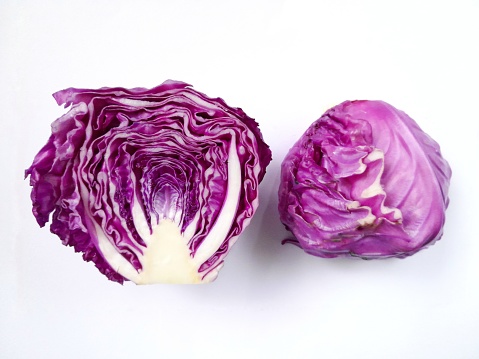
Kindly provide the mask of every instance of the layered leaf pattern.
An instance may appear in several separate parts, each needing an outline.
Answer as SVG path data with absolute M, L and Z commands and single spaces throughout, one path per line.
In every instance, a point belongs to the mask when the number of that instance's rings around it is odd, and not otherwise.
M 45 226 L 53 212 L 51 231 L 59 236 L 65 245 L 73 246 L 88 261 L 93 261 L 100 271 L 110 279 L 121 283 L 127 279 L 142 284 L 161 282 L 188 283 L 208 282 L 215 279 L 228 251 L 251 219 L 258 205 L 258 186 L 271 159 L 271 152 L 263 140 L 257 124 L 240 109 L 230 107 L 220 98 L 212 99 L 181 82 L 168 81 L 152 89 L 105 88 L 92 90 L 70 88 L 53 94 L 58 103 L 70 108 L 68 112 L 52 124 L 52 135 L 26 172 L 32 187 L 33 212 L 40 226 Z

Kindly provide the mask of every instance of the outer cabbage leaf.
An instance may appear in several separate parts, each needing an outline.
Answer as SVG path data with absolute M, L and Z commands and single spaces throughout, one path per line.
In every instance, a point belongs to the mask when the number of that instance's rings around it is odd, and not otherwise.
M 357 256 L 367 259 L 393 257 L 402 258 L 413 254 L 440 239 L 442 235 L 446 209 L 448 205 L 448 189 L 452 171 L 441 155 L 439 145 L 430 137 L 405 113 L 382 101 L 347 101 L 329 110 L 314 122 L 289 152 L 282 163 L 279 193 L 279 210 L 281 220 L 293 234 L 295 238 L 284 241 L 298 245 L 308 253 L 320 257 Z
M 251 219 L 258 205 L 258 186 L 271 159 L 271 152 L 263 140 L 257 124 L 240 109 L 229 107 L 221 98 L 211 99 L 182 82 L 168 81 L 152 89 L 105 88 L 94 90 L 69 88 L 53 95 L 59 105 L 71 106 L 69 111 L 52 124 L 52 135 L 26 171 L 30 178 L 33 213 L 42 228 L 51 219 L 51 231 L 59 236 L 63 243 L 82 253 L 85 261 L 93 261 L 99 270 L 111 280 L 123 283 L 126 279 L 138 284 L 159 283 L 205 283 L 215 279 L 229 250 Z

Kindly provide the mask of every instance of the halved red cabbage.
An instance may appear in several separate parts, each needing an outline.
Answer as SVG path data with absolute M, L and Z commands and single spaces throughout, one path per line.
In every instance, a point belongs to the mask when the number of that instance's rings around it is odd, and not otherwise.
M 430 137 L 405 113 L 382 101 L 346 101 L 332 108 L 315 121 L 288 153 L 282 164 L 281 181 L 279 192 L 279 210 L 281 220 L 294 235 L 294 239 L 283 241 L 298 245 L 308 253 L 320 257 L 357 256 L 367 259 L 393 257 L 402 258 L 413 254 L 441 238 L 448 204 L 448 189 L 452 171 L 441 155 L 439 145 Z
M 181 82 L 167 81 L 160 86 L 150 89 L 105 88 L 94 90 L 68 88 L 53 95 L 59 105 L 71 106 L 70 110 L 52 124 L 52 135 L 26 171 L 32 187 L 33 212 L 40 226 L 44 226 L 53 211 L 51 231 L 59 236 L 63 243 L 82 253 L 85 261 L 93 261 L 99 270 L 111 280 L 121 283 L 126 280 L 141 284 L 164 282 L 169 283 L 205 283 L 215 279 L 229 250 L 251 219 L 258 205 L 258 186 L 271 159 L 271 152 L 263 140 L 257 124 L 240 109 L 230 107 L 220 98 L 210 98 Z

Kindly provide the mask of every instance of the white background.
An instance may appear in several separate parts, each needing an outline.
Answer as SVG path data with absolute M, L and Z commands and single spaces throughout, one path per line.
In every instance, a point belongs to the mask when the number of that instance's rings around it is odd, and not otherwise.
M 24 1 L 0 0 L 0 132 L 1 136 L 0 215 L 0 358 L 380 358 L 479 358 L 479 221 L 478 217 L 479 93 L 479 2 L 471 1 L 234 1 Z M 232 250 L 216 283 L 202 286 L 155 285 L 151 286 L 119 285 L 109 281 L 71 249 L 63 246 L 47 228 L 39 229 L 31 213 L 30 188 L 22 173 L 50 135 L 50 123 L 65 111 L 56 105 L 50 94 L 66 87 L 98 88 L 104 86 L 153 87 L 168 79 L 184 80 L 211 97 L 221 96 L 230 106 L 241 107 L 258 121 L 275 157 L 261 186 L 260 207 L 253 221 Z M 440 145 L 453 170 L 447 221 L 442 241 L 406 260 L 365 261 L 340 259 L 328 260 L 308 256 L 294 246 L 281 246 L 280 242 L 287 234 L 278 220 L 276 195 L 281 159 L 304 130 L 328 108 L 348 99 L 382 99 L 409 113 Z

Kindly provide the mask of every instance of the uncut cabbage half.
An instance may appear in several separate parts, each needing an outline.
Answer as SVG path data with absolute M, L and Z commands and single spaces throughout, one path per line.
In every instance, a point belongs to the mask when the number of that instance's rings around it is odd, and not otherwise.
M 449 201 L 448 192 L 451 176 L 450 166 L 441 153 L 439 145 L 428 135 L 405 113 L 382 101 L 346 101 L 328 110 L 313 123 L 290 150 L 282 163 L 279 193 L 279 209 L 281 220 L 292 233 L 294 237 L 286 242 L 297 245 L 309 254 L 325 258 L 354 256 L 369 259 L 394 257 L 403 258 L 409 256 L 429 246 L 441 238 L 445 221 L 445 214 Z

